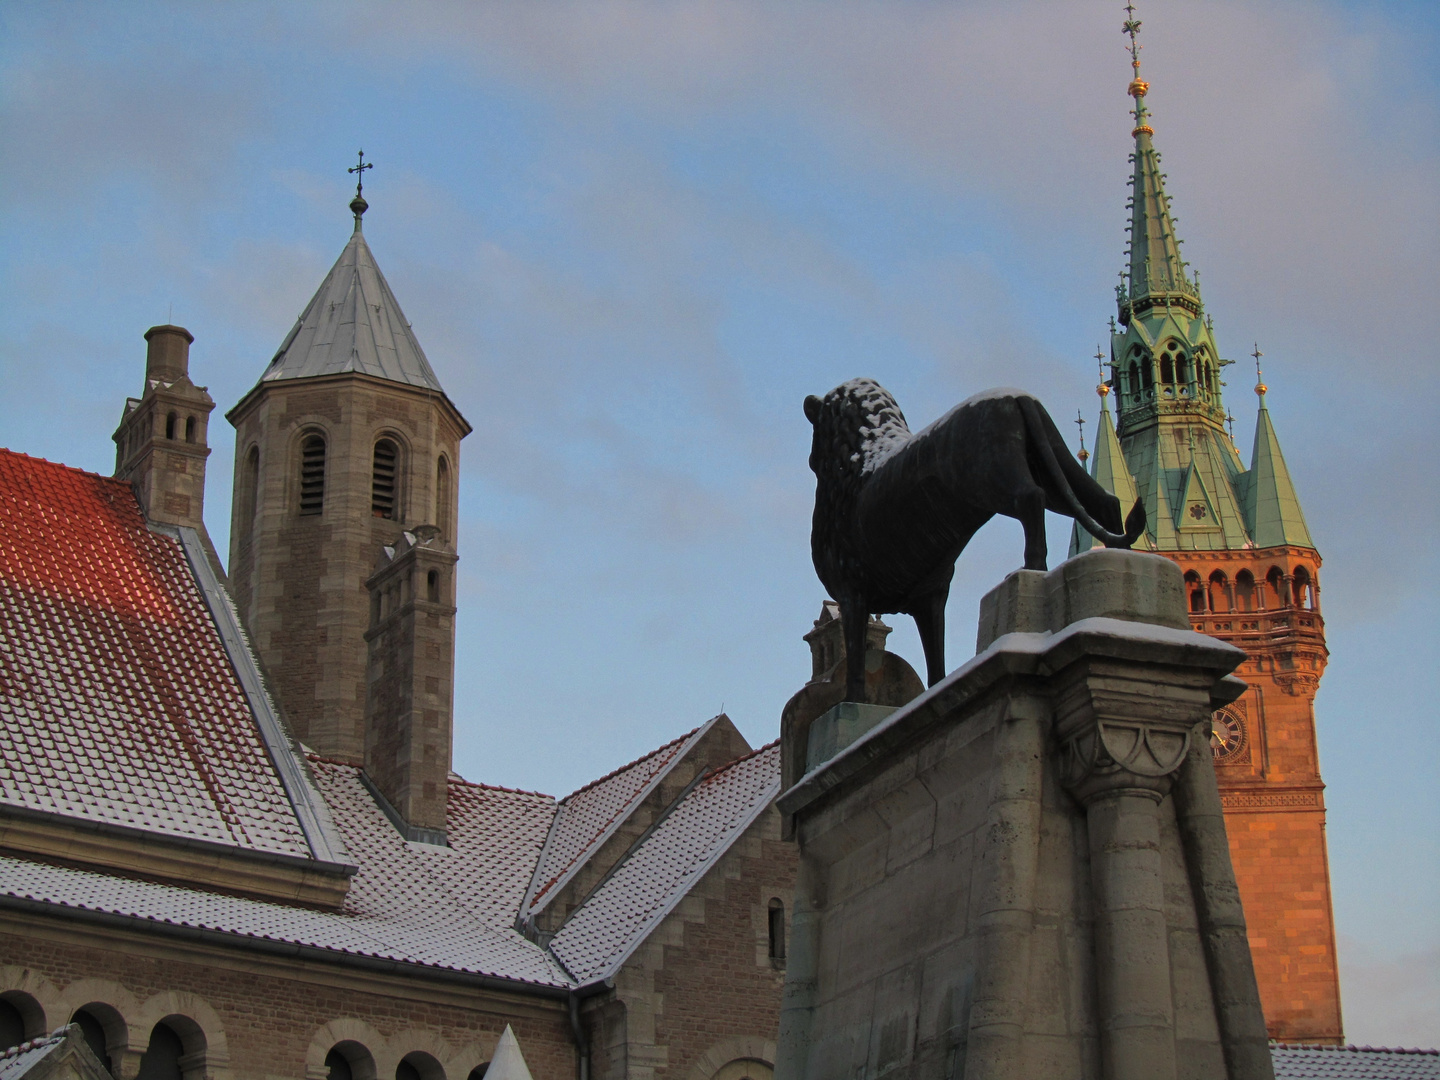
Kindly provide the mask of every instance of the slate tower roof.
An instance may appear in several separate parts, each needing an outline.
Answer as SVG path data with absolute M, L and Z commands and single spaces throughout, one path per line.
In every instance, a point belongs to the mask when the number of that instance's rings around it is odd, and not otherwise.
M 365 240 L 362 229 L 363 201 L 357 198 L 354 231 L 348 243 L 260 378 L 263 382 L 351 372 L 362 373 L 400 383 L 442 392 L 442 387 Z

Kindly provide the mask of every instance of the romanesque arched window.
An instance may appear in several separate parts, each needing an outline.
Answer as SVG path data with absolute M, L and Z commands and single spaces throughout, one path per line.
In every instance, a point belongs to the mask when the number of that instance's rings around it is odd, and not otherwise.
M 325 1062 L 327 1073 L 327 1080 L 375 1080 L 376 1068 L 373 1057 L 368 1049 L 361 1044 L 352 1040 L 345 1040 L 335 1045 L 326 1055 Z
M 113 1007 L 100 1003 L 91 1003 L 77 1010 L 71 1017 L 71 1022 L 79 1026 L 88 1046 L 102 1064 L 114 1074 L 118 1075 L 109 1055 L 109 1048 L 113 1033 L 115 1042 L 123 1044 L 127 1033 L 125 1021 Z
M 167 415 L 165 431 L 165 438 L 173 441 L 176 437 L 176 430 L 178 419 L 177 414 L 172 411 Z
M 185 421 L 184 436 L 187 443 L 194 443 L 197 428 L 195 416 L 188 416 Z
M 326 453 L 326 441 L 320 433 L 311 433 L 304 438 L 301 444 L 299 499 L 298 509 L 301 515 L 318 515 L 323 512 L 324 500 Z
M 436 500 L 434 521 L 440 531 L 441 538 L 447 541 L 451 540 L 451 505 L 452 501 L 450 469 L 448 461 L 442 454 L 437 460 L 436 473 L 435 502 Z
M 398 480 L 399 450 L 395 442 L 387 437 L 375 442 L 373 454 L 372 483 L 372 513 L 375 517 L 398 520 L 399 516 Z
M 403 1058 L 396 1067 L 395 1080 L 445 1080 L 445 1073 L 438 1061 L 431 1055 L 422 1051 L 413 1051 Z
M 239 496 L 236 503 L 238 519 L 237 523 L 242 537 L 249 534 L 253 529 L 258 510 L 259 484 L 259 446 L 252 446 L 244 458 L 240 474 Z
M 173 1027 L 162 1021 L 152 1029 L 148 1045 L 141 1060 L 137 1080 L 183 1080 L 182 1058 L 186 1053 L 183 1041 Z

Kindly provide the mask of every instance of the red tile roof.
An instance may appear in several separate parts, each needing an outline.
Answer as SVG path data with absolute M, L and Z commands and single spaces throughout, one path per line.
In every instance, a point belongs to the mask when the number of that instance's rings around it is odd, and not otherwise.
M 0 803 L 306 858 L 311 851 L 178 540 L 149 530 L 128 484 L 0 449 Z

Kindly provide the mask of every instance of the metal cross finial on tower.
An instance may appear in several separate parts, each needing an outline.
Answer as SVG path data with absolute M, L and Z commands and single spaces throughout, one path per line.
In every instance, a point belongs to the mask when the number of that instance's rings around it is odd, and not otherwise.
M 1229 426 L 1229 431 L 1232 443 L 1234 440 L 1234 424 L 1235 418 L 1228 411 L 1225 419 Z
M 1263 383 L 1263 375 L 1260 363 L 1263 352 L 1259 350 L 1257 342 L 1251 355 L 1255 358 L 1257 374 L 1257 383 L 1255 387 L 1255 392 L 1263 399 L 1269 388 Z
M 1106 382 L 1104 368 L 1104 359 L 1105 355 L 1101 345 L 1097 343 L 1097 351 L 1094 355 L 1097 362 L 1097 367 L 1099 374 L 1099 381 L 1097 385 L 1096 392 L 1101 398 L 1103 403 L 1111 388 Z
M 358 153 L 359 160 L 357 166 L 349 168 L 348 173 L 357 175 L 357 189 L 355 198 L 351 201 L 350 206 L 355 219 L 355 231 L 359 232 L 361 228 L 361 220 L 363 215 L 368 208 L 368 204 L 363 197 L 363 174 L 365 170 L 374 168 L 374 164 L 364 162 L 363 155 L 363 148 Z
M 1079 428 L 1080 436 L 1080 448 L 1077 456 L 1082 465 L 1087 462 L 1090 455 L 1085 447 L 1084 440 L 1084 427 L 1086 422 L 1081 411 L 1077 410 L 1077 418 L 1075 422 Z

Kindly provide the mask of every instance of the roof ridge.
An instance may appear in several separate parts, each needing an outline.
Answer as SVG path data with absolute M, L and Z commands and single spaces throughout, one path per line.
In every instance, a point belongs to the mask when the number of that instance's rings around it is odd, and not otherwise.
M 701 783 L 707 783 L 732 768 L 777 746 L 782 741 L 778 738 L 718 766 L 711 770 Z
M 610 772 L 576 789 L 557 801 L 563 804 L 568 800 L 597 786 L 625 772 L 644 761 L 654 757 L 662 751 L 690 738 L 705 725 L 700 725 L 695 728 L 674 739 L 655 748 L 629 762 L 614 769 Z
M 124 481 L 70 465 L 63 462 L 54 461 L 38 456 L 31 455 L 5 447 L 0 447 L 0 454 L 5 454 L 31 462 L 43 464 L 92 479 L 103 481 L 127 489 L 131 487 L 129 481 Z
M 539 791 L 509 787 L 503 785 L 491 784 L 466 779 L 457 775 L 453 775 L 448 778 L 448 784 L 458 784 L 464 786 L 511 793 L 529 795 L 554 800 L 554 796 Z

